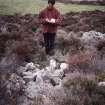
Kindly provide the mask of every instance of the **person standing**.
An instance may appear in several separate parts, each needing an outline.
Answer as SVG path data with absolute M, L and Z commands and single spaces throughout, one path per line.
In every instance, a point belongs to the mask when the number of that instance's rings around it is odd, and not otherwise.
M 54 45 L 55 39 L 55 38 L 57 30 L 58 25 L 62 24 L 61 23 L 61 16 L 60 12 L 56 9 L 54 5 L 55 5 L 55 0 L 48 0 L 48 4 L 47 7 L 40 11 L 39 15 L 38 16 L 39 22 L 42 26 L 43 36 L 44 37 L 45 49 L 46 54 L 52 54 L 50 53 L 54 54 L 54 50 L 55 44 Z

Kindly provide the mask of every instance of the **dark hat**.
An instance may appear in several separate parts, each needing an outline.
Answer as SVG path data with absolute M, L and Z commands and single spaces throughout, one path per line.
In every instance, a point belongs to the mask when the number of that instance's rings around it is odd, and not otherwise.
M 53 6 L 55 4 L 55 0 L 48 0 L 48 3 L 51 3 Z

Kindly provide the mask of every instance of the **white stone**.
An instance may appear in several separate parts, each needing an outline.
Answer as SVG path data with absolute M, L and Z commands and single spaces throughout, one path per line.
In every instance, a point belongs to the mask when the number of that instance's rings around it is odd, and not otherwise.
M 34 64 L 35 63 L 29 62 L 31 63 L 26 64 L 26 68 L 29 69 L 33 70 L 34 69 L 36 68 Z
M 23 72 L 22 74 L 26 76 L 33 75 L 32 72 L 28 71 L 29 72 Z
M 99 81 L 98 86 L 105 86 L 105 82 L 100 82 Z
M 56 60 L 52 59 L 50 61 L 50 66 L 51 70 L 54 70 L 55 69 L 57 65 Z
M 50 71 L 50 67 L 48 66 L 44 68 L 46 69 L 44 70 Z
M 32 81 L 34 77 L 32 76 L 24 76 L 23 79 L 27 82 Z
M 60 68 L 61 69 L 63 70 L 68 69 L 69 65 L 66 63 L 61 63 Z

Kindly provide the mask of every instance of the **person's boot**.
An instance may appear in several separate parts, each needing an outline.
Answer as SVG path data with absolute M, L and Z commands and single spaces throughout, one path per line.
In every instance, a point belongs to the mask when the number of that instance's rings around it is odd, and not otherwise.
M 53 48 L 51 51 L 50 49 L 49 55 L 52 56 L 56 53 L 55 52 Z
M 46 48 L 46 54 L 49 55 L 50 51 L 50 50 Z

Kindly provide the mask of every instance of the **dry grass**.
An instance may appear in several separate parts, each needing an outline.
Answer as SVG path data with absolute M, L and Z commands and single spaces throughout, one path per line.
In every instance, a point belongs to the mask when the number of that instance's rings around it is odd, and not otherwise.
M 104 98 L 105 92 L 102 87 L 98 87 L 97 84 L 97 82 L 95 78 L 91 77 L 91 75 L 88 75 L 88 77 L 85 75 L 78 75 L 73 78 L 68 77 L 70 78 L 64 82 L 64 85 L 65 91 L 67 95 L 67 97 L 65 101 L 65 104 L 62 105 L 104 105 L 105 102 Z

